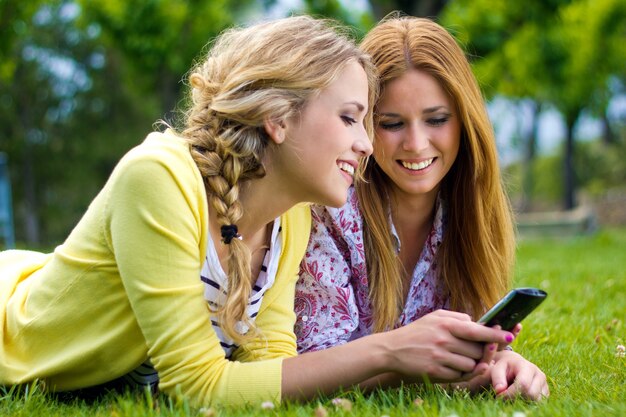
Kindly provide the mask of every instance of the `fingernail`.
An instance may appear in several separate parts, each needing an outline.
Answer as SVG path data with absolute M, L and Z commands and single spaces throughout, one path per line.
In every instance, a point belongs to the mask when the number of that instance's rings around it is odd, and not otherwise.
M 491 351 L 494 351 L 496 347 L 496 346 L 495 344 L 491 344 L 489 347 L 490 352 Z
M 508 342 L 512 342 L 514 338 L 512 334 L 511 335 L 510 333 L 506 335 L 505 340 Z
M 504 384 L 498 384 L 494 386 L 494 391 L 495 389 L 496 393 L 500 393 L 500 392 L 504 391 L 505 387 Z

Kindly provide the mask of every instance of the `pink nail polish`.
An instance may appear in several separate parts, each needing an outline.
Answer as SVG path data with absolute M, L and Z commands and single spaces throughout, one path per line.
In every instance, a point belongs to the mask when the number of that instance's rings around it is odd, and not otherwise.
M 512 342 L 514 338 L 512 334 L 507 334 L 505 338 L 506 341 L 508 342 Z
M 491 351 L 495 350 L 496 346 L 497 345 L 492 344 L 489 346 L 489 350 Z

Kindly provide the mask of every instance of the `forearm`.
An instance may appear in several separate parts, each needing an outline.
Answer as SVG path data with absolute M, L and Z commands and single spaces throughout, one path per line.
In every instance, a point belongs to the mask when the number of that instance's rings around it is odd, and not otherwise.
M 356 340 L 347 344 L 320 351 L 306 353 L 283 361 L 282 374 L 282 399 L 305 400 L 321 394 L 330 394 L 340 389 L 359 384 L 390 370 L 390 358 L 387 347 L 379 335 L 373 335 Z

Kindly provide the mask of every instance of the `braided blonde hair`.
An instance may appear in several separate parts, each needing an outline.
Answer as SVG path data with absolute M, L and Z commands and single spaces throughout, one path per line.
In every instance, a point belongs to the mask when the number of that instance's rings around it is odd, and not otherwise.
M 264 176 L 265 171 L 261 161 L 270 140 L 263 125 L 266 120 L 283 120 L 297 115 L 311 97 L 335 80 L 349 61 L 361 63 L 368 77 L 370 88 L 369 105 L 373 105 L 377 87 L 374 69 L 368 57 L 359 50 L 347 34 L 333 22 L 305 16 L 296 16 L 258 24 L 247 28 L 230 29 L 220 35 L 206 57 L 189 74 L 191 105 L 186 115 L 186 122 L 182 135 L 191 143 L 191 152 L 204 180 L 210 209 L 214 210 L 220 226 L 228 228 L 237 224 L 244 212 L 239 199 L 240 184 L 245 181 Z M 250 268 L 251 253 L 241 239 L 228 239 L 229 243 L 227 300 L 216 312 L 223 331 L 239 344 L 257 331 L 246 311 L 253 281 Z M 251 331 L 242 336 L 235 330 L 235 326 L 241 320 Z M 371 135 L 373 125 L 370 110 L 366 119 L 366 128 Z

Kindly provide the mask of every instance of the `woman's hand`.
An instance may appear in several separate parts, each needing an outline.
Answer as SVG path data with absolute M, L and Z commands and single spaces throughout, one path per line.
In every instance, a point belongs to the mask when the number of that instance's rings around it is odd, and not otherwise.
M 474 377 L 468 381 L 461 382 L 457 384 L 453 384 L 454 387 L 467 389 L 474 393 L 486 388 L 492 386 L 497 396 L 504 399 L 512 399 L 517 397 L 521 397 L 528 400 L 537 401 L 542 399 L 548 397 L 550 393 L 545 374 L 534 364 L 513 351 L 504 350 L 496 353 L 495 358 L 491 363 L 487 371 Z
M 536 401 L 549 396 L 549 389 L 546 376 L 536 365 L 524 358 L 516 352 L 505 350 L 497 353 L 495 363 L 491 371 L 491 382 L 497 396 L 504 398 L 513 398 L 520 396 L 527 399 Z
M 515 338 L 513 333 L 483 326 L 472 321 L 470 317 L 466 314 L 444 310 L 438 310 L 398 329 L 381 334 L 386 337 L 389 351 L 392 356 L 393 371 L 412 377 L 419 377 L 433 382 L 454 381 L 470 378 L 480 372 L 486 370 L 487 364 L 477 369 L 477 364 L 484 355 L 485 344 L 493 346 L 495 352 L 495 344 L 508 344 Z

